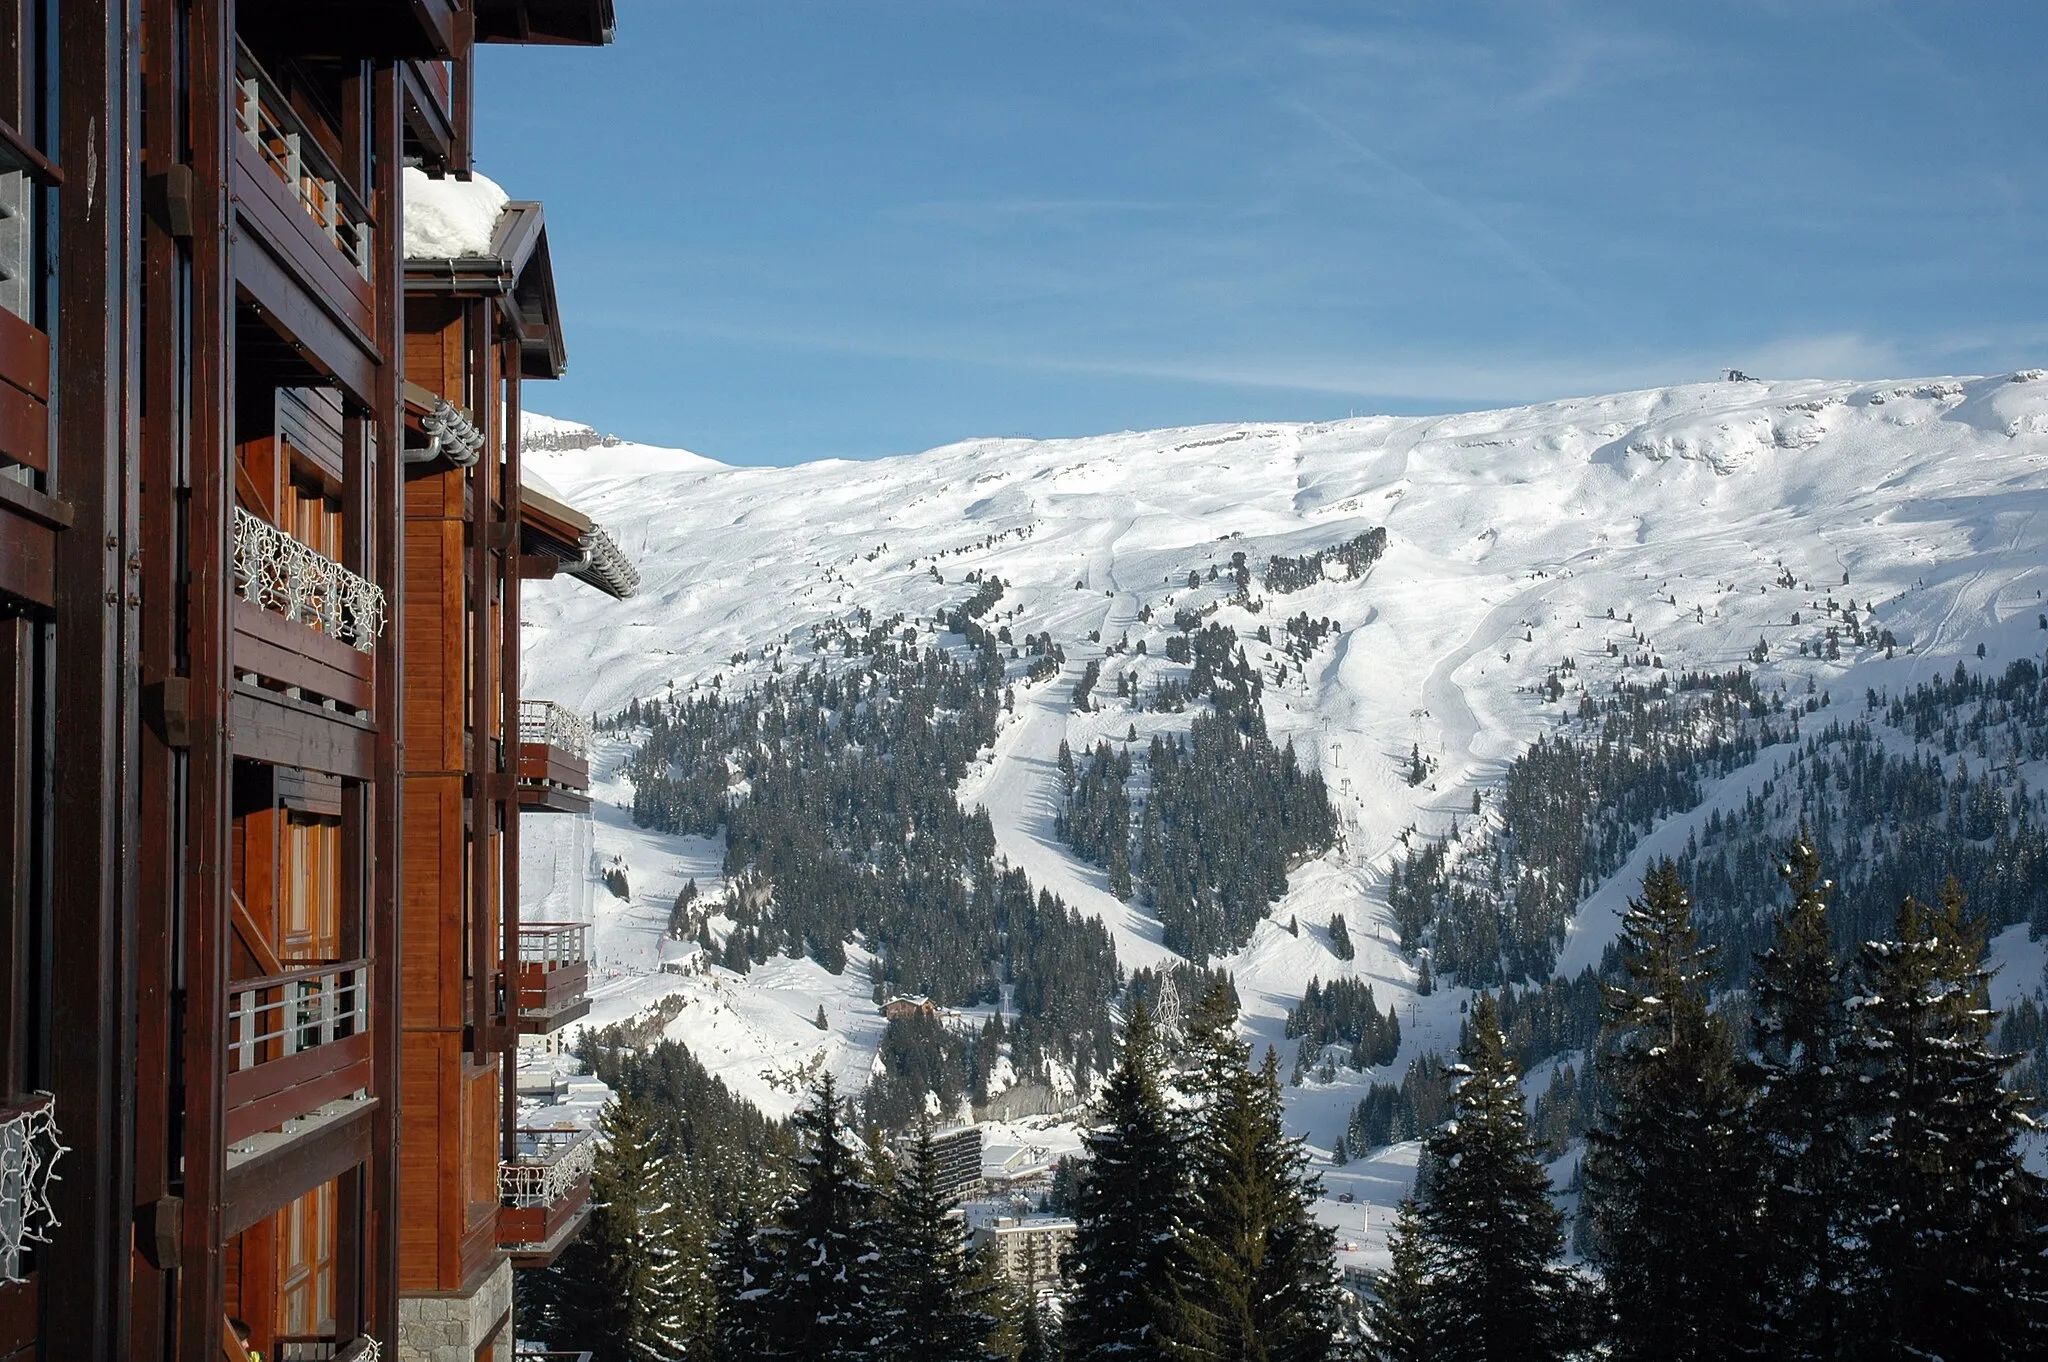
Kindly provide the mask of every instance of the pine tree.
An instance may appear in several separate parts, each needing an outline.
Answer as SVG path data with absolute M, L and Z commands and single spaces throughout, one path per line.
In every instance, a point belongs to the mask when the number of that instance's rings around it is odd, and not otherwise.
M 744 1209 L 725 1227 L 713 1244 L 711 1274 L 717 1305 L 713 1326 L 711 1354 L 720 1362 L 742 1362 L 768 1354 L 771 1334 L 762 1303 L 775 1267 L 753 1216 Z
M 648 1214 L 658 1203 L 652 1187 L 664 1173 L 644 1102 L 624 1096 L 607 1107 L 599 1121 L 599 1143 L 592 1176 L 591 1216 L 584 1230 L 538 1278 L 526 1293 L 524 1321 L 535 1337 L 576 1341 L 599 1362 L 634 1362 L 667 1303 L 655 1278 L 657 1252 Z
M 774 1264 L 758 1305 L 758 1320 L 767 1336 L 759 1356 L 821 1362 L 853 1362 L 878 1357 L 877 1342 L 883 1330 L 878 1232 L 874 1214 L 875 1197 L 839 1107 L 835 1084 L 827 1074 L 792 1120 L 805 1143 L 798 1164 L 798 1187 L 762 1236 Z
M 706 1228 L 688 1187 L 683 1154 L 676 1148 L 672 1130 L 654 1139 L 654 1157 L 643 1164 L 640 1174 L 645 1195 L 642 1218 L 646 1273 L 641 1295 L 633 1304 L 634 1323 L 628 1341 L 628 1355 L 637 1362 L 672 1362 L 705 1336 L 710 1311 L 705 1263 L 708 1247 Z
M 1287 1138 L 1283 1129 L 1277 1055 L 1270 1049 L 1257 1074 L 1248 1069 L 1248 1052 L 1234 1037 L 1225 1046 L 1212 1036 L 1207 1043 L 1229 1063 L 1207 1080 L 1215 1085 L 1200 1095 L 1199 1122 L 1191 1145 L 1194 1185 L 1200 1190 L 1184 1212 L 1169 1332 L 1172 1355 L 1285 1362 L 1318 1362 L 1327 1354 L 1336 1325 L 1331 1231 L 1312 1215 L 1321 1191 L 1301 1141 Z
M 1951 879 L 1932 910 L 1907 897 L 1899 912 L 1895 941 L 1866 943 L 1861 952 L 1853 1011 L 1859 1023 L 1850 1049 L 1865 1079 L 1867 1136 L 1858 1151 L 1855 1175 L 1869 1277 L 1857 1311 L 1872 1333 L 1862 1355 L 1875 1358 L 2018 1358 L 2040 1355 L 2048 1340 L 2042 1276 L 2048 1210 L 2041 1181 L 2022 1165 L 2015 1138 L 2031 1125 L 2017 1095 L 1999 1086 L 2014 1059 L 1989 1051 L 1990 1023 L 1980 930 L 1963 919 L 1961 893 Z
M 1508 1055 L 1492 997 L 1481 993 L 1456 1067 L 1451 1119 L 1425 1139 L 1431 1175 L 1419 1194 L 1416 1218 L 1425 1273 L 1422 1314 L 1437 1358 L 1468 1362 L 1556 1358 L 1568 1351 L 1569 1285 L 1556 1260 L 1563 1246 L 1562 1215 L 1549 1199 L 1550 1181 L 1529 1128 L 1518 1072 Z
M 1426 1315 L 1426 1297 L 1429 1285 L 1425 1260 L 1427 1253 L 1416 1200 L 1408 1197 L 1400 1203 L 1394 1229 L 1387 1240 L 1392 1266 L 1374 1280 L 1372 1297 L 1364 1311 L 1365 1353 L 1371 1362 L 1434 1362 L 1431 1325 Z
M 1774 946 L 1759 955 L 1751 981 L 1751 1056 L 1743 1075 L 1753 1091 L 1749 1121 L 1760 1166 L 1763 1314 L 1771 1355 L 1788 1358 L 1838 1357 L 1851 1337 L 1851 1279 L 1858 1257 L 1850 1243 L 1851 1175 L 1855 1146 L 1854 1083 L 1846 1051 L 1850 1027 L 1843 970 L 1832 955 L 1828 903 L 1833 883 L 1823 878 L 1817 853 L 1803 827 L 1779 869 L 1793 903 L 1777 916 Z
M 1076 1195 L 1076 1232 L 1069 1258 L 1074 1285 L 1065 1313 L 1066 1354 L 1077 1362 L 1120 1362 L 1165 1356 L 1159 1327 L 1170 1290 L 1174 1214 L 1184 1195 L 1180 1137 L 1158 1081 L 1157 1039 L 1144 1005 L 1133 1008 L 1121 1056 L 1098 1099 L 1095 1126 L 1083 1139 L 1091 1160 Z
M 1698 943 L 1689 895 L 1668 858 L 1647 871 L 1642 899 L 1631 902 L 1619 942 L 1629 985 L 1610 989 L 1600 1066 L 1610 1096 L 1589 1134 L 1584 1180 L 1591 1211 L 1591 1255 L 1603 1271 L 1612 1308 L 1614 1357 L 1672 1362 L 1739 1356 L 1750 1348 L 1754 1309 L 1750 1260 L 1755 1234 L 1755 1176 L 1743 1136 L 1743 1099 L 1724 1022 L 1707 1005 L 1712 950 Z
M 1355 957 L 1356 952 L 1344 918 L 1342 914 L 1333 914 L 1329 926 L 1332 949 L 1336 957 L 1340 960 L 1348 961 Z
M 887 1198 L 882 1261 L 887 1332 L 885 1348 L 889 1355 L 924 1362 L 982 1362 L 990 1356 L 986 1344 L 996 1319 L 983 1308 L 990 1293 L 974 1284 L 972 1266 L 966 1261 L 959 1225 L 950 1215 L 951 1201 L 945 1194 L 936 1146 L 929 1119 L 919 1122 L 915 1140 Z

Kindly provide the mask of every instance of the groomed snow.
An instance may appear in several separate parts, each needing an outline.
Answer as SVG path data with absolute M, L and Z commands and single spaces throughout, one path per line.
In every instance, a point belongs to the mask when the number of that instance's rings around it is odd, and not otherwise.
M 1110 927 L 1126 968 L 1169 959 L 1150 914 L 1111 898 L 1102 872 L 1070 857 L 1054 836 L 1056 749 L 1186 728 L 1187 716 L 1141 713 L 1114 699 L 1118 669 L 1157 678 L 1174 607 L 1216 602 L 1224 592 L 1186 579 L 1244 551 L 1256 577 L 1268 556 L 1305 554 L 1384 524 L 1390 547 L 1368 576 L 1217 611 L 1267 673 L 1268 727 L 1324 772 L 1343 816 L 1343 846 L 1302 870 L 1245 950 L 1231 959 L 1253 1044 L 1293 1057 L 1281 1023 L 1310 977 L 1360 976 L 1401 1013 L 1403 1053 L 1386 1069 L 1289 1089 L 1290 1127 L 1327 1151 L 1368 1081 L 1395 1081 L 1417 1053 L 1453 1048 L 1468 992 L 1448 987 L 1420 999 L 1386 910 L 1383 879 L 1405 829 L 1441 833 L 1566 709 L 1533 691 L 1568 656 L 1588 689 L 1655 675 L 1628 657 L 1654 653 L 1666 670 L 1736 668 L 1764 638 L 1763 684 L 1860 700 L 1866 687 L 1905 688 L 1967 662 L 1993 671 L 2048 644 L 2037 620 L 2048 607 L 2048 383 L 2025 374 L 1961 379 L 1711 383 L 1441 417 L 1212 426 L 1054 441 L 976 440 L 890 460 L 744 469 L 633 443 L 524 456 L 575 505 L 602 522 L 643 573 L 641 595 L 621 603 L 565 580 L 529 586 L 524 602 L 525 691 L 593 712 L 718 681 L 728 693 L 811 661 L 810 626 L 862 607 L 928 624 L 971 592 L 968 571 L 997 574 L 1009 585 L 997 609 L 1018 639 L 1048 629 L 1069 658 L 1060 678 L 1016 688 L 1016 709 L 959 795 L 990 810 L 1002 856 Z M 691 998 L 670 1030 L 772 1112 L 791 1108 L 788 1074 L 820 1063 L 853 1078 L 871 1061 L 880 1026 L 857 965 L 837 980 L 800 961 L 747 975 L 658 973 L 696 948 L 658 939 L 676 888 L 692 874 L 710 892 L 723 848 L 632 828 L 616 752 L 600 761 L 598 817 L 577 835 L 573 819 L 525 819 L 585 848 L 526 868 L 524 897 L 568 901 L 615 855 L 635 868 L 631 905 L 596 890 L 601 993 L 594 1017 L 619 1017 L 673 991 Z M 1747 791 L 1755 771 L 1734 774 L 1696 814 L 1667 821 L 1579 913 L 1559 967 L 1596 962 L 1648 857 L 1681 847 L 1694 821 Z M 1366 1253 L 1412 1171 L 1412 1146 L 1331 1171 L 1328 1213 Z M 1898 655 L 1801 656 L 1825 629 L 1812 603 L 1831 594 L 1875 606 L 1864 625 L 1896 634 Z M 1253 630 L 1303 612 L 1341 624 L 1300 676 L 1279 684 Z M 1150 645 L 1104 661 L 1103 712 L 1074 713 L 1071 683 L 1103 649 L 1089 634 Z M 2002 995 L 2034 991 L 2044 955 L 2020 935 L 1999 941 Z M 1343 912 L 1358 954 L 1340 963 L 1327 945 L 1330 914 Z M 1403 779 L 1412 744 L 1437 764 L 1422 787 Z

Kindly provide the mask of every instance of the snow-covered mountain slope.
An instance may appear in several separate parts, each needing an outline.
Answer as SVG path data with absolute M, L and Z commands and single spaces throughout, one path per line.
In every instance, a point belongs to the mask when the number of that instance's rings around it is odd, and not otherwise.
M 527 460 L 605 527 L 641 569 L 642 594 L 616 603 L 567 580 L 527 588 L 525 691 L 593 712 L 719 680 L 727 691 L 808 660 L 811 626 L 862 607 L 927 623 L 965 598 L 969 571 L 1001 577 L 1015 637 L 1048 630 L 1068 655 L 1062 678 L 1019 688 L 992 753 L 958 791 L 991 813 L 1001 853 L 1042 885 L 1109 922 L 1126 968 L 1168 958 L 1152 917 L 1109 896 L 1103 872 L 1072 857 L 1054 836 L 1058 747 L 1185 727 L 1187 717 L 1140 712 L 1110 695 L 1109 672 L 1139 670 L 1149 690 L 1175 608 L 1216 603 L 1241 551 L 1265 609 L 1219 608 L 1265 671 L 1268 728 L 1324 772 L 1344 818 L 1343 846 L 1294 874 L 1289 895 L 1231 960 L 1255 1043 L 1281 1043 L 1281 1019 L 1311 976 L 1359 975 L 1401 1006 L 1403 1057 L 1455 1046 L 1462 990 L 1415 998 L 1413 966 L 1393 948 L 1382 880 L 1404 828 L 1437 833 L 1571 704 L 1546 703 L 1535 687 L 1567 657 L 1588 689 L 1685 669 L 1732 670 L 1766 644 L 1762 678 L 1859 698 L 1866 687 L 1907 687 L 1985 649 L 1986 666 L 2042 653 L 2048 553 L 2048 376 L 2027 374 L 1896 382 L 1713 383 L 1453 416 L 1190 428 L 1054 441 L 978 440 L 890 460 L 747 469 L 629 443 L 567 449 L 563 422 Z M 599 755 L 596 821 L 528 819 L 525 897 L 557 911 L 599 915 L 599 1018 L 617 1017 L 677 989 L 691 998 L 672 1029 L 751 1097 L 786 1107 L 786 1074 L 814 1057 L 857 1076 L 880 1031 L 856 973 L 655 974 L 659 959 L 693 969 L 694 944 L 660 941 L 667 906 L 686 877 L 712 888 L 719 847 L 632 828 L 617 746 Z M 1366 576 L 1273 596 L 1257 584 L 1267 559 L 1323 550 L 1382 525 L 1388 549 Z M 1683 817 L 1658 832 L 1579 912 L 1560 969 L 1596 961 L 1644 857 L 1687 836 Z M 1338 621 L 1339 633 L 1282 685 L 1253 633 L 1301 612 Z M 1834 593 L 1872 605 L 1864 626 L 1896 637 L 1896 656 L 1861 648 L 1824 661 L 1816 602 Z M 1292 1125 L 1327 1147 L 1360 1091 L 1346 1082 L 1290 1090 Z M 1084 664 L 1124 637 L 1151 645 L 1106 664 L 1101 712 L 1074 713 L 1070 694 Z M 631 867 L 632 902 L 590 888 L 594 869 L 615 856 Z M 1331 1179 L 1385 1205 L 1370 1179 L 1399 1183 L 1399 1171 L 1355 1164 Z M 1357 958 L 1338 962 L 1323 927 L 1335 910 L 1351 922 Z M 1412 747 L 1435 764 L 1425 784 L 1407 783 Z

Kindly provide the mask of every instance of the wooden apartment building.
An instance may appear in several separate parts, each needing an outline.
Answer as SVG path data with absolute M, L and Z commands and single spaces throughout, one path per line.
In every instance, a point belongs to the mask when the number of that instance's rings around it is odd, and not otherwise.
M 518 819 L 577 808 L 587 781 L 577 716 L 520 703 L 517 637 L 520 580 L 569 572 L 617 595 L 633 589 L 631 570 L 587 518 L 522 484 L 516 437 L 522 381 L 559 375 L 564 353 L 540 206 L 504 203 L 479 248 L 438 256 L 408 249 L 407 198 L 486 193 L 469 175 L 471 54 L 479 42 L 597 45 L 610 40 L 611 0 L 0 0 L 0 726 L 0 1359 L 231 1358 L 242 1330 L 265 1359 L 510 1357 L 510 1263 L 543 1260 L 577 1229 L 587 1193 L 587 1139 L 518 1127 L 511 1057 L 519 1034 L 565 1025 L 583 1007 L 584 928 L 518 920 Z

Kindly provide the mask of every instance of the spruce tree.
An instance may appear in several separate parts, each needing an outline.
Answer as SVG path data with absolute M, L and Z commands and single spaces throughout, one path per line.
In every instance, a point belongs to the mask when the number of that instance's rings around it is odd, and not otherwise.
M 875 1196 L 864 1175 L 857 1147 L 840 1112 L 835 1086 L 829 1074 L 821 1079 L 810 1100 L 792 1119 L 805 1145 L 798 1161 L 798 1187 L 762 1235 L 774 1264 L 759 1302 L 758 1320 L 766 1336 L 760 1356 L 819 1362 L 862 1362 L 880 1356 L 878 1345 L 884 1328 Z
M 1233 1038 L 1226 1047 L 1212 1036 L 1209 1045 L 1232 1062 L 1211 1079 L 1217 1086 L 1202 1094 L 1199 1121 L 1191 1146 L 1195 1196 L 1183 1214 L 1172 1311 L 1169 1319 L 1170 1351 L 1174 1356 L 1290 1362 L 1318 1362 L 1327 1354 L 1336 1325 L 1331 1231 L 1312 1214 L 1321 1189 L 1301 1142 L 1284 1135 L 1276 1054 L 1270 1048 L 1259 1072 L 1250 1071 L 1245 1046 Z
M 1760 1166 L 1762 1318 L 1772 1356 L 1790 1358 L 1838 1357 L 1851 1338 L 1852 1277 L 1860 1258 L 1850 1241 L 1851 1173 L 1857 1137 L 1854 1122 L 1855 1085 L 1847 1052 L 1850 1027 L 1843 970 L 1833 956 L 1828 906 L 1833 883 L 1823 878 L 1817 853 L 1803 828 L 1778 869 L 1793 899 L 1775 920 L 1775 945 L 1758 956 L 1751 981 L 1751 1056 L 1743 1074 L 1753 1090 L 1749 1122 Z
M 627 1354 L 636 1362 L 671 1362 L 704 1337 L 710 1311 L 705 1263 L 708 1250 L 707 1233 L 687 1184 L 684 1157 L 675 1146 L 672 1130 L 662 1132 L 651 1141 L 653 1157 L 640 1166 L 644 1198 L 642 1222 L 646 1271 L 640 1297 L 632 1303 L 634 1319 Z
M 1094 1127 L 1083 1139 L 1091 1159 L 1075 1197 L 1076 1232 L 1069 1258 L 1073 1289 L 1064 1314 L 1067 1355 L 1078 1362 L 1121 1362 L 1165 1356 L 1160 1324 L 1169 1298 L 1175 1215 L 1183 1199 L 1182 1140 L 1158 1082 L 1158 1046 L 1147 1009 L 1140 1003 L 1132 1012 L 1119 1061 L 1098 1099 Z
M 656 1243 L 651 1233 L 650 1212 L 658 1203 L 653 1185 L 665 1175 L 644 1102 L 623 1096 L 606 1108 L 599 1122 L 600 1139 L 592 1177 L 591 1214 L 584 1230 L 542 1274 L 525 1294 L 523 1321 L 535 1337 L 568 1342 L 591 1351 L 596 1362 L 638 1362 L 651 1335 L 659 1330 L 668 1300 L 656 1278 Z
M 1999 1082 L 2015 1061 L 1988 1049 L 1991 1023 L 1980 930 L 1963 918 L 1961 894 L 1951 879 L 1935 909 L 1907 897 L 1899 912 L 1895 941 L 1866 943 L 1860 954 L 1852 1051 L 1864 1079 L 1868 1133 L 1858 1150 L 1854 1174 L 1868 1274 L 1857 1315 L 1872 1331 L 1861 1355 L 1874 1358 L 2015 1358 L 2039 1356 L 2048 1343 L 2043 1287 L 2044 1222 L 2048 1217 L 2041 1180 L 2023 1166 L 2015 1140 L 2030 1125 L 2017 1096 Z
M 1332 916 L 1329 926 L 1329 930 L 1333 952 L 1339 960 L 1349 961 L 1355 957 L 1356 951 L 1352 941 L 1343 915 L 1339 913 Z
M 1556 1262 L 1563 1245 L 1562 1214 L 1550 1201 L 1550 1181 L 1529 1128 L 1518 1073 L 1507 1052 L 1492 997 L 1481 994 L 1455 1069 L 1451 1119 L 1425 1137 L 1431 1176 L 1419 1193 L 1417 1218 L 1425 1273 L 1422 1316 L 1433 1340 L 1432 1356 L 1464 1362 L 1558 1358 L 1570 1348 L 1567 1278 Z
M 1611 1304 L 1615 1358 L 1678 1362 L 1740 1356 L 1751 1348 L 1755 1308 L 1750 1261 L 1755 1235 L 1755 1175 L 1744 1137 L 1743 1098 L 1725 1025 L 1707 1004 L 1712 951 L 1700 944 L 1692 922 L 1691 898 L 1668 858 L 1647 871 L 1642 899 L 1630 903 L 1619 942 L 1628 985 L 1609 989 L 1600 1063 L 1609 1097 L 1588 1136 L 1584 1186 L 1590 1207 L 1591 1255 L 1603 1272 Z
M 1429 1282 L 1426 1261 L 1427 1252 L 1417 1204 L 1412 1197 L 1402 1200 L 1387 1244 L 1392 1260 L 1390 1269 L 1378 1275 L 1364 1313 L 1365 1355 L 1372 1362 L 1435 1362 L 1432 1327 L 1426 1313 Z
M 745 1208 L 725 1226 L 712 1246 L 711 1274 L 717 1305 L 712 1331 L 711 1355 L 719 1362 L 741 1362 L 768 1354 L 771 1335 L 762 1303 L 775 1267 L 753 1215 Z
M 887 1197 L 882 1256 L 886 1326 L 886 1354 L 922 1362 L 982 1362 L 990 1356 L 986 1343 L 996 1321 L 983 1307 L 990 1293 L 973 1282 L 973 1266 L 966 1261 L 959 1224 L 952 1216 L 929 1119 L 919 1121 L 915 1139 Z

